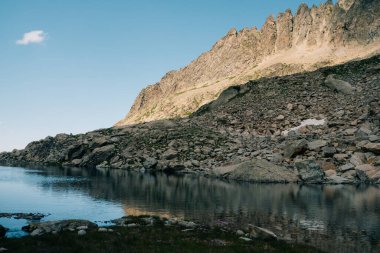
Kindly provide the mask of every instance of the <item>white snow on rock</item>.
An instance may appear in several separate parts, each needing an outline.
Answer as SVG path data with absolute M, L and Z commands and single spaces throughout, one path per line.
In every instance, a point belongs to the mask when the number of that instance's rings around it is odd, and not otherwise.
M 305 126 L 307 126 L 314 125 L 312 126 L 324 125 L 326 122 L 326 120 L 324 119 L 319 120 L 315 119 L 308 119 L 303 121 L 302 121 L 300 125 L 298 126 L 282 132 L 282 135 L 287 136 L 289 132 L 294 131 L 296 131 L 301 128 Z

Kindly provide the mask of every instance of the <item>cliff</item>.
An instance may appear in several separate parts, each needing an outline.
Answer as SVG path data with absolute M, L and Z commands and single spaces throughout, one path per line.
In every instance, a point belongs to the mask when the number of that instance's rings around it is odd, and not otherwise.
M 294 15 L 288 10 L 278 15 L 276 19 L 271 15 L 259 31 L 257 28 L 246 28 L 239 31 L 232 29 L 207 52 L 203 54 L 187 66 L 179 70 L 167 73 L 158 83 L 149 86 L 141 91 L 127 116 L 115 125 L 118 126 L 189 115 L 203 105 L 215 99 L 223 90 L 232 85 L 240 84 L 263 77 L 285 75 L 314 70 L 324 66 L 328 66 L 346 62 L 353 59 L 365 58 L 380 52 L 380 0 L 340 0 L 335 6 L 330 0 L 318 7 L 313 5 L 310 9 L 306 4 L 302 4 Z

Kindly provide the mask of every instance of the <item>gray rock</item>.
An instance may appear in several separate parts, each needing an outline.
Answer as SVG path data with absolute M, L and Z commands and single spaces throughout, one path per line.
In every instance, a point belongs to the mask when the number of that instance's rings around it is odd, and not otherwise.
M 214 168 L 213 172 L 215 176 L 241 181 L 255 182 L 270 183 L 280 183 L 297 182 L 298 180 L 297 174 L 293 171 L 285 167 L 276 165 L 267 161 L 254 158 L 254 159 L 240 163 L 220 167 Z
M 197 224 L 191 221 L 185 221 L 181 220 L 176 223 L 180 226 L 188 228 L 194 228 L 198 225 Z
M 323 157 L 333 157 L 336 152 L 336 149 L 333 147 L 323 147 L 322 152 Z
M 338 171 L 343 173 L 349 170 L 354 170 L 355 168 L 356 167 L 352 164 L 350 163 L 346 163 L 348 164 L 343 165 L 339 167 L 338 166 Z
M 374 153 L 376 154 L 380 154 L 380 143 L 370 143 L 366 144 L 363 148 L 365 151 L 369 151 Z
M 289 143 L 285 146 L 284 153 L 284 157 L 286 158 L 290 158 L 294 157 L 299 154 L 302 154 L 307 149 L 308 143 L 305 139 L 301 139 L 301 140 L 294 141 Z
M 332 175 L 328 177 L 327 178 L 327 183 L 334 184 L 345 184 L 350 183 L 353 181 L 351 180 L 350 180 L 344 177 L 338 176 L 335 174 L 336 175 Z
M 271 239 L 277 240 L 278 238 L 276 234 L 269 230 L 261 227 L 255 226 L 250 225 L 249 227 L 249 231 L 250 237 L 255 238 L 262 239 L 266 240 Z
M 366 163 L 366 157 L 364 153 L 356 152 L 351 156 L 350 161 L 350 163 L 354 165 L 354 166 L 358 166 Z
M 178 152 L 177 151 L 172 149 L 169 149 L 163 153 L 162 156 L 164 159 L 169 160 L 176 158 L 178 156 Z
M 335 78 L 335 75 L 329 75 L 325 80 L 324 85 L 329 88 L 333 90 L 344 94 L 352 94 L 354 93 L 354 89 L 351 85 L 351 84 L 345 81 L 341 80 Z
M 46 232 L 42 229 L 40 228 L 38 228 L 34 230 L 29 234 L 33 237 L 36 236 L 39 236 L 45 233 Z
M 248 242 L 252 241 L 252 239 L 245 237 L 242 236 L 238 238 L 244 241 Z
M 146 169 L 150 169 L 154 168 L 157 164 L 158 163 L 156 159 L 151 157 L 148 157 L 143 163 L 144 168 Z
M 316 141 L 309 142 L 308 145 L 308 149 L 311 150 L 316 150 L 321 148 L 327 145 L 327 141 L 323 140 L 314 140 Z
M 301 180 L 307 183 L 320 183 L 323 181 L 324 173 L 321 168 L 320 165 L 313 160 L 306 160 L 304 161 L 300 161 L 295 163 L 296 168 L 298 169 Z
M 87 231 L 86 233 L 86 230 L 79 230 L 78 233 L 79 236 L 83 236 L 86 235 Z
M 365 165 L 360 165 L 355 168 L 356 172 L 357 175 L 361 182 L 369 182 L 373 183 L 377 182 L 380 178 L 380 169 L 373 166 L 374 165 L 367 164 L 363 164 Z
M 241 230 L 237 230 L 236 233 L 238 236 L 243 236 L 246 234 Z

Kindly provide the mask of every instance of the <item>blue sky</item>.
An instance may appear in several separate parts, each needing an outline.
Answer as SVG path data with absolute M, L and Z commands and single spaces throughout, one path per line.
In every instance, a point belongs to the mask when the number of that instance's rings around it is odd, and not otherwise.
M 326 1 L 278 0 L 194 0 L 190 1 L 168 0 L 49 0 L 0 0 L 0 151 L 23 148 L 28 142 L 61 133 L 79 133 L 101 128 L 109 127 L 125 116 L 140 90 L 147 85 L 155 83 L 168 71 L 185 66 L 203 52 L 206 51 L 232 27 L 240 28 L 256 26 L 260 28 L 268 15 L 284 11 L 289 8 L 294 12 L 300 3 L 319 4 Z M 40 34 L 30 34 L 23 38 L 24 34 L 32 31 L 41 31 Z

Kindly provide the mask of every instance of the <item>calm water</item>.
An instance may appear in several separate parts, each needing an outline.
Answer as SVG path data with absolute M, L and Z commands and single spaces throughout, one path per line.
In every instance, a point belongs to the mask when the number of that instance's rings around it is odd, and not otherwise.
M 118 170 L 104 171 L 98 170 L 62 169 L 35 169 L 0 167 L 0 212 L 25 212 L 51 214 L 42 220 L 54 220 L 74 218 L 87 219 L 101 224 L 105 222 L 126 215 L 151 214 L 170 217 L 178 217 L 212 225 L 219 225 L 239 228 L 251 223 L 271 229 L 284 239 L 306 243 L 331 252 L 380 252 L 380 188 L 375 186 L 303 186 L 297 185 L 228 183 L 223 181 L 193 176 L 171 176 L 163 174 L 156 175 L 136 173 Z M 26 224 L 26 220 L 19 220 L 0 218 L 0 224 L 12 229 L 7 236 L 21 236 L 20 227 Z

